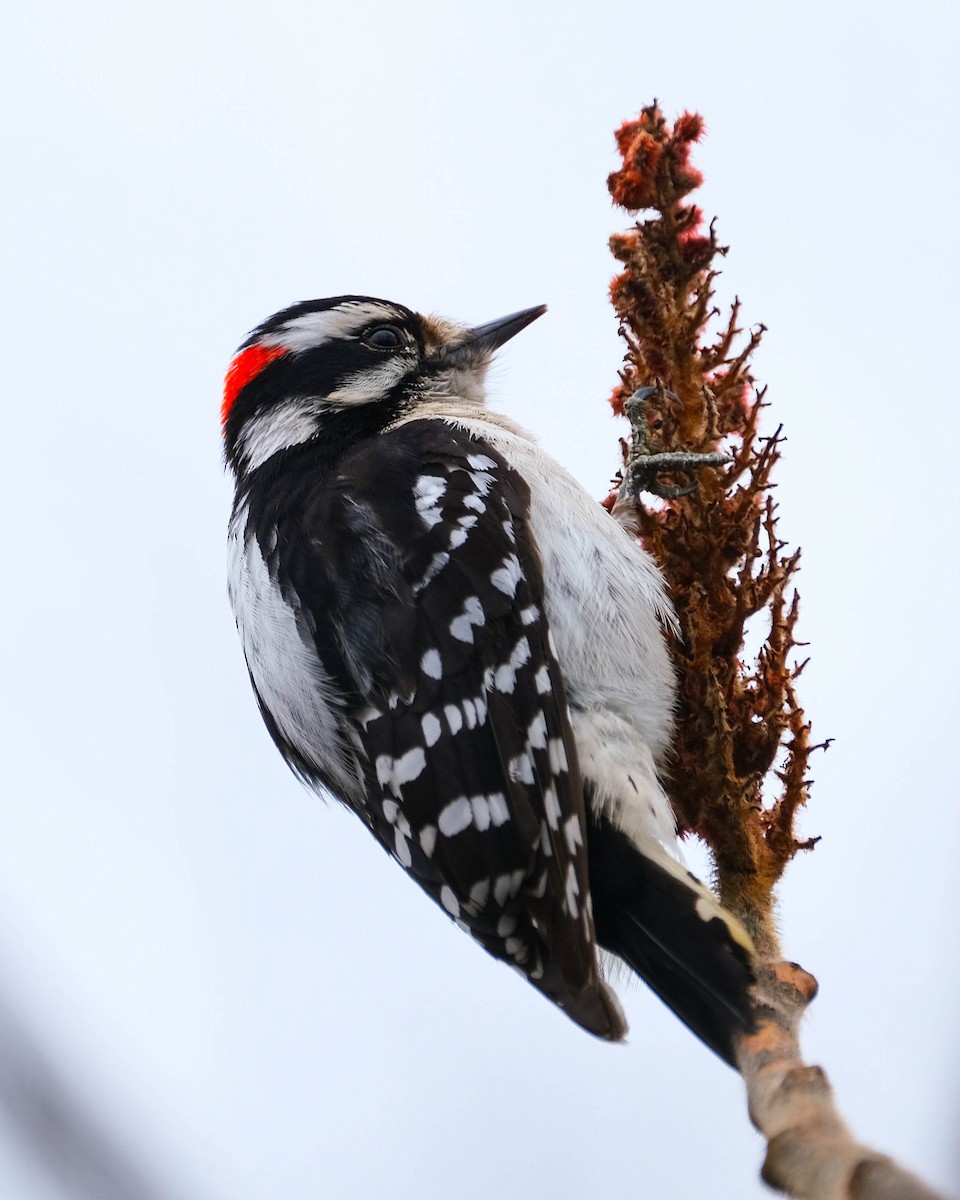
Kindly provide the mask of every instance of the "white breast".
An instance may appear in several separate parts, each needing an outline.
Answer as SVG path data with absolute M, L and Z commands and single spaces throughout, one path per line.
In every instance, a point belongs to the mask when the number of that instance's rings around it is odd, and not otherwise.
M 518 438 L 506 456 L 531 487 L 531 525 L 543 559 L 547 610 L 572 706 L 583 709 L 601 708 L 635 724 L 657 759 L 665 752 L 670 736 L 674 698 L 674 674 L 664 639 L 664 626 L 673 620 L 662 577 L 651 558 L 567 472 L 535 446 Z

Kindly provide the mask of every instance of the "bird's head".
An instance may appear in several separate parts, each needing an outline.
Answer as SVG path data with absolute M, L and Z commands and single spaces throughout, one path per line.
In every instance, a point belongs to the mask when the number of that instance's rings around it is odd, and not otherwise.
M 225 379 L 222 419 L 226 461 L 237 476 L 248 474 L 282 452 L 323 437 L 331 440 L 371 435 L 418 405 L 431 401 L 455 398 L 461 402 L 483 404 L 485 371 L 495 350 L 547 310 L 542 305 L 472 328 L 439 318 L 423 316 L 393 302 L 362 296 L 342 296 L 300 303 L 271 316 L 251 333 L 232 360 Z

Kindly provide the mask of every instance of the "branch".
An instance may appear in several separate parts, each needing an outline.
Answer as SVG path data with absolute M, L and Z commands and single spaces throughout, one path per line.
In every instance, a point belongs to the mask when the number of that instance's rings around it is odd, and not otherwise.
M 758 1027 L 754 1033 L 742 1039 L 737 1057 L 746 1087 L 751 1120 L 767 1140 L 767 1154 L 760 1174 L 767 1184 L 791 1196 L 813 1200 L 943 1200 L 938 1194 L 886 1156 L 869 1149 L 854 1138 L 839 1115 L 828 1079 L 821 1067 L 805 1065 L 801 1059 L 797 1031 L 800 1018 L 817 991 L 816 980 L 793 962 L 762 962 L 759 969 L 758 992 L 763 999 L 758 1005 Z
M 681 633 L 673 648 L 679 696 L 671 795 L 681 834 L 695 832 L 711 849 L 720 897 L 750 931 L 757 954 L 757 1027 L 737 1048 L 752 1120 L 767 1140 L 765 1182 L 793 1197 L 821 1200 L 933 1200 L 935 1193 L 890 1160 L 855 1141 L 838 1115 L 824 1071 L 802 1061 L 798 1038 L 799 1020 L 818 987 L 812 976 L 783 958 L 774 916 L 774 888 L 789 862 L 818 839 L 797 837 L 794 821 L 809 797 L 809 756 L 830 743 L 815 745 L 795 685 L 805 663 L 794 663 L 799 602 L 793 583 L 800 561 L 778 536 L 772 477 L 784 440 L 780 428 L 769 438 L 759 436 L 760 417 L 768 402 L 752 376 L 751 361 L 765 330 L 759 324 L 743 339 L 738 298 L 724 318 L 712 302 L 717 258 L 727 253 L 688 196 L 702 182 L 689 157 L 704 128 L 701 117 L 686 112 L 670 127 L 655 102 L 615 134 L 623 165 L 607 181 L 613 200 L 629 211 L 652 210 L 652 214 L 609 243 L 622 268 L 610 290 L 628 352 L 610 403 L 631 421 L 632 447 L 625 447 L 623 476 L 605 502 L 620 522 L 634 527 L 660 565 L 673 598 Z M 766 637 L 754 661 L 749 663 L 743 643 L 750 620 L 766 621 Z

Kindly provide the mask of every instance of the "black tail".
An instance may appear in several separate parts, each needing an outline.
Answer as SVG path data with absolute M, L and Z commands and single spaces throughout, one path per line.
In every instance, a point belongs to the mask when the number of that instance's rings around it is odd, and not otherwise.
M 754 1028 L 750 987 L 754 980 L 751 941 L 737 920 L 722 908 L 714 895 L 655 843 L 644 839 L 643 849 L 604 816 L 589 823 L 590 882 L 598 944 L 625 960 L 699 1038 L 734 1068 L 733 1035 Z

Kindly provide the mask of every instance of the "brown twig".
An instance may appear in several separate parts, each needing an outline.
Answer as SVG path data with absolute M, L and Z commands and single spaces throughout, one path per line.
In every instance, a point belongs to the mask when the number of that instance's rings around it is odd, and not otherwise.
M 714 332 L 716 260 L 727 253 L 688 196 L 702 180 L 688 159 L 704 128 L 701 117 L 685 112 L 671 127 L 655 102 L 616 132 L 623 165 L 607 181 L 614 200 L 629 211 L 652 210 L 632 231 L 612 236 L 609 246 L 623 268 L 610 287 L 628 352 L 611 403 L 632 420 L 633 446 L 625 451 L 624 470 L 606 503 L 622 522 L 632 515 L 641 537 L 664 571 L 682 630 L 674 648 L 679 684 L 679 707 L 671 789 L 681 833 L 699 834 L 713 853 L 719 896 L 750 930 L 757 949 L 757 1028 L 737 1049 L 752 1119 L 769 1143 L 762 1178 L 790 1196 L 836 1200 L 929 1200 L 935 1194 L 891 1161 L 857 1143 L 839 1118 L 824 1072 L 802 1062 L 797 1033 L 801 1016 L 816 991 L 816 980 L 794 964 L 784 962 L 774 916 L 774 888 L 791 858 L 817 841 L 797 835 L 795 819 L 809 796 L 809 756 L 830 742 L 814 743 L 794 685 L 805 663 L 795 663 L 799 602 L 792 584 L 801 558 L 779 538 L 772 477 L 784 444 L 782 429 L 761 438 L 759 421 L 768 401 L 751 374 L 751 359 L 763 336 L 762 324 L 743 336 L 738 298 Z M 761 648 L 750 662 L 744 644 L 751 624 L 763 623 Z
M 751 1118 L 767 1140 L 767 1151 L 761 1174 L 767 1184 L 790 1195 L 815 1200 L 938 1200 L 938 1194 L 890 1159 L 857 1142 L 840 1118 L 829 1082 L 821 1068 L 803 1064 L 797 1033 L 800 1018 L 816 991 L 816 980 L 794 963 L 768 962 L 760 968 L 759 991 L 763 998 L 757 1031 L 741 1043 L 739 1061 L 746 1085 Z

